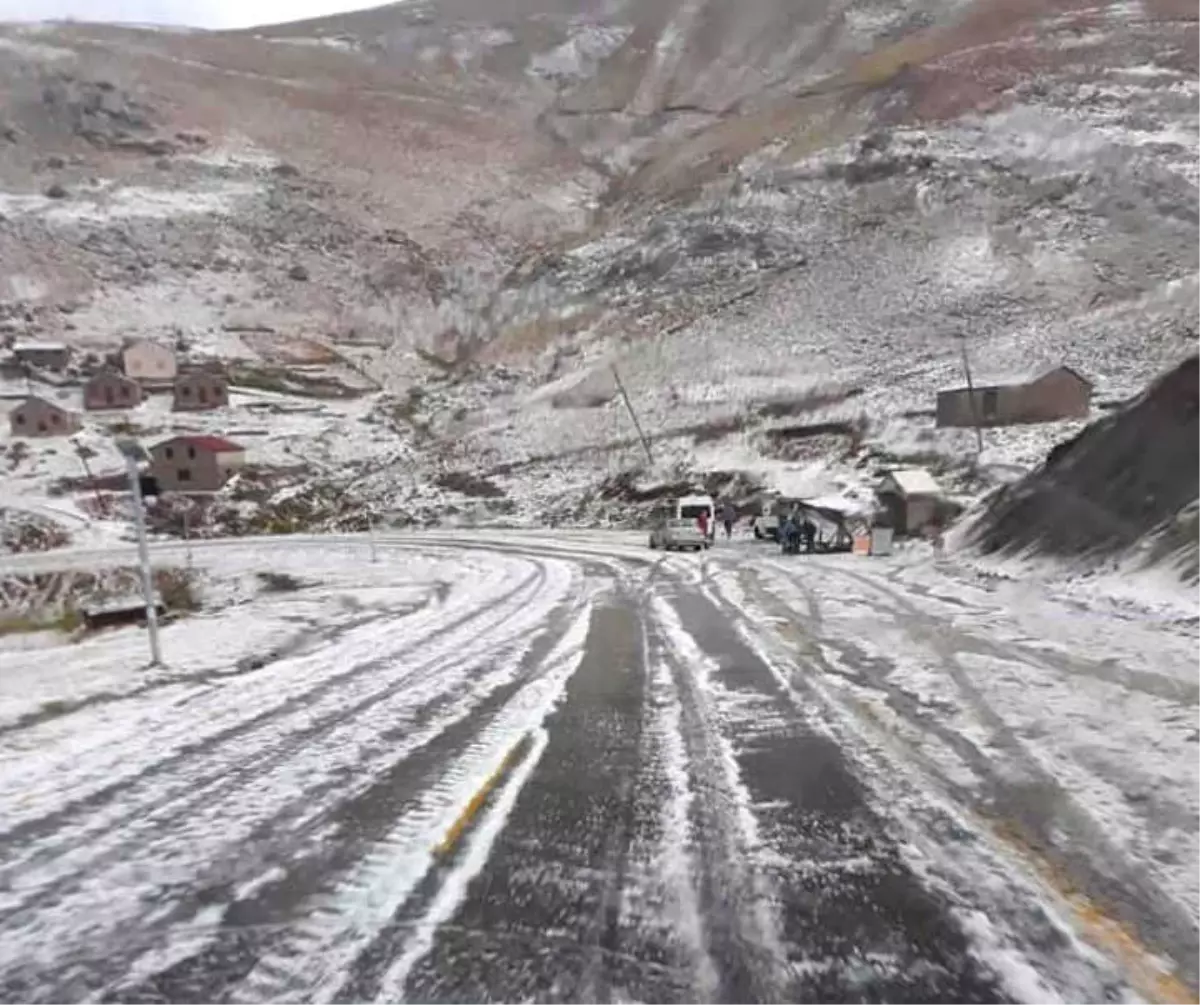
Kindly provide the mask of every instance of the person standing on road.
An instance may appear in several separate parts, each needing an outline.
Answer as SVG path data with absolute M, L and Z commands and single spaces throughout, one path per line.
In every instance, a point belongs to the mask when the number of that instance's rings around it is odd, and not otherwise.
M 810 517 L 806 516 L 804 520 L 801 528 L 805 545 L 805 549 L 808 554 L 814 552 L 814 545 L 816 534 L 816 527 Z
M 789 512 L 780 531 L 781 548 L 782 554 L 798 554 L 801 531 L 796 519 L 796 514 L 794 510 Z
M 702 509 L 697 517 L 697 522 L 698 528 L 704 540 L 708 541 L 708 526 L 709 522 L 707 509 Z
M 737 516 L 736 510 L 731 501 L 726 500 L 722 508 L 722 516 L 726 539 L 730 539 L 732 535 L 732 528 Z

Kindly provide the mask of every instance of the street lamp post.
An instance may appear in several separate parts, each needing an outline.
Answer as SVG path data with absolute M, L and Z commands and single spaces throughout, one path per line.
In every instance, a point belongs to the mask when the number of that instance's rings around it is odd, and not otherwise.
M 143 499 L 138 464 L 147 457 L 145 450 L 134 439 L 122 438 L 115 444 L 125 459 L 134 511 L 139 557 L 141 584 L 146 607 L 146 615 L 151 655 L 151 666 L 160 666 L 162 662 L 158 631 L 157 608 L 145 524 Z

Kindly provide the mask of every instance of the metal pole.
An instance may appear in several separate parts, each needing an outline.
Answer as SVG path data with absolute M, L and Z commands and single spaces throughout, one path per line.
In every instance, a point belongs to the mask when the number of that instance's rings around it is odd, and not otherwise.
M 136 458 L 126 453 L 126 462 L 134 508 L 134 514 L 138 545 L 142 589 L 146 607 L 146 615 L 151 654 L 151 666 L 160 666 L 162 662 L 159 644 L 156 602 L 144 519 L 143 500 L 140 483 L 140 478 Z
M 649 443 L 643 431 L 625 388 L 619 376 L 615 362 L 611 368 L 617 388 L 631 417 L 640 441 L 649 463 L 653 464 L 653 459 Z
M 97 506 L 97 518 L 103 518 L 109 515 L 108 508 L 101 493 L 98 480 L 91 470 L 81 444 L 76 444 L 77 454 L 85 472 L 86 477 L 90 480 Z
M 977 439 L 977 454 L 982 454 L 984 448 L 979 410 L 979 406 L 974 389 L 967 350 L 966 338 L 965 333 L 960 336 L 963 362 L 969 397 L 971 404 Z

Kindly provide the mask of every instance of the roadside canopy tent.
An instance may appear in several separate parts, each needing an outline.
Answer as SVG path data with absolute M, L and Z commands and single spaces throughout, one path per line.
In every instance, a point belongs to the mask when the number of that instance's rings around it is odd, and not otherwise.
M 817 540 L 824 550 L 833 551 L 851 550 L 853 539 L 849 524 L 853 518 L 844 511 L 824 505 L 820 505 L 803 499 L 780 497 L 776 502 L 776 511 L 781 523 L 795 510 L 797 522 L 802 523 L 807 517 L 817 528 Z

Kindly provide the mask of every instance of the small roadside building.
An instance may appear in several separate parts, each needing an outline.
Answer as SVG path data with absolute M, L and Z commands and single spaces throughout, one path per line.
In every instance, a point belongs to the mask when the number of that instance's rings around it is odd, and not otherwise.
M 974 381 L 974 399 L 970 388 L 960 387 L 939 391 L 936 401 L 936 426 L 941 427 L 989 427 L 1050 422 L 1089 417 L 1093 384 L 1071 367 L 1058 366 L 1038 373 Z
M 245 465 L 245 450 L 242 446 L 222 437 L 213 435 L 185 435 L 171 438 L 150 448 L 150 474 L 155 478 L 159 492 L 211 492 L 219 490 L 239 468 Z
M 14 344 L 12 348 L 13 357 L 19 364 L 44 370 L 61 371 L 68 366 L 70 359 L 70 350 L 66 345 L 57 342 L 21 341 Z
M 147 609 L 145 600 L 139 596 L 86 605 L 82 608 L 83 625 L 89 631 L 97 631 L 105 628 L 136 624 L 142 624 L 146 621 Z M 161 600 L 156 599 L 155 606 L 156 613 L 159 618 L 165 617 L 167 610 Z
M 29 438 L 39 438 L 71 435 L 79 430 L 79 420 L 76 414 L 44 398 L 34 395 L 30 395 L 14 408 L 9 415 L 11 432 L 14 437 Z
M 122 349 L 121 356 L 122 368 L 126 376 L 138 381 L 153 383 L 167 383 L 173 381 L 177 374 L 177 364 L 175 352 L 169 347 L 159 343 L 144 339 L 130 342 Z
M 83 390 L 83 407 L 88 411 L 134 408 L 143 401 L 142 387 L 135 380 L 113 370 L 105 370 L 96 374 L 84 383 Z
M 195 371 L 179 375 L 175 381 L 173 391 L 173 410 L 178 411 L 202 411 L 225 407 L 228 403 L 228 388 L 225 379 L 217 374 L 200 371 Z
M 914 467 L 895 469 L 886 472 L 876 489 L 876 497 L 886 513 L 886 521 L 894 530 L 897 536 L 917 534 L 938 519 L 944 493 L 938 483 L 926 469 Z

